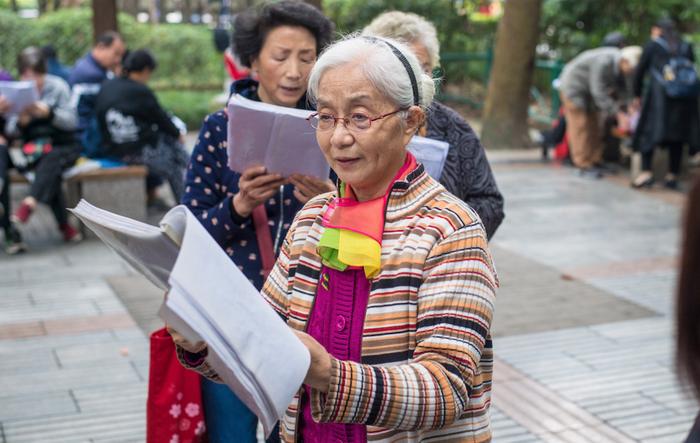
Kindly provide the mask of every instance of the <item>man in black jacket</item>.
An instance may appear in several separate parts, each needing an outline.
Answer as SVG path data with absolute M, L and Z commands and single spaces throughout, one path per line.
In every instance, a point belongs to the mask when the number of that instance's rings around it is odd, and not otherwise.
M 96 102 L 96 111 L 103 139 L 107 149 L 106 157 L 115 158 L 130 164 L 143 164 L 148 167 L 149 173 L 164 177 L 169 182 L 176 202 L 180 201 L 184 188 L 183 174 L 188 160 L 182 145 L 182 135 L 169 116 L 159 104 L 155 94 L 146 84 L 157 65 L 155 59 L 149 51 L 141 49 L 132 52 L 124 59 L 124 76 L 104 82 Z

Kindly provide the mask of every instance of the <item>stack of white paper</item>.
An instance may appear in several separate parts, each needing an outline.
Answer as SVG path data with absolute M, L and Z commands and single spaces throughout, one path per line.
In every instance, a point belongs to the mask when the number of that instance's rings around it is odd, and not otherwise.
M 305 119 L 314 112 L 264 103 L 247 99 L 239 95 L 233 95 L 227 105 L 228 117 L 228 147 L 229 167 L 239 173 L 252 166 L 265 166 L 269 172 L 284 175 L 301 174 L 324 179 L 328 178 L 330 169 L 319 147 L 314 130 Z
M 4 96 L 11 104 L 8 114 L 13 115 L 21 113 L 27 107 L 39 100 L 39 95 L 34 81 L 0 81 L 0 96 Z
M 159 287 L 169 288 L 169 293 L 159 312 L 159 316 L 193 343 L 202 340 L 208 344 L 209 351 L 207 361 L 222 379 L 259 418 L 267 436 L 284 412 L 303 382 L 310 364 L 310 356 L 307 349 L 269 305 L 186 207 L 180 206 L 174 208 L 165 215 L 159 228 L 98 209 L 83 200 L 72 211 L 106 243 Z
M 418 136 L 414 136 L 409 143 L 407 149 L 415 156 L 417 161 L 423 164 L 427 173 L 436 180 L 440 179 L 448 153 L 449 148 L 449 144 L 446 142 Z

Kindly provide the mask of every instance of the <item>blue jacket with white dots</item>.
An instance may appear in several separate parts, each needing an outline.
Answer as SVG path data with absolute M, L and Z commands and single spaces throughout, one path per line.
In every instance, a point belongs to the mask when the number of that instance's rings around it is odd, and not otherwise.
M 253 222 L 251 217 L 241 217 L 233 211 L 232 198 L 237 193 L 240 174 L 228 169 L 227 140 L 227 130 L 228 118 L 223 109 L 207 116 L 204 121 L 191 157 L 186 176 L 185 191 L 182 201 L 195 215 L 215 240 L 259 290 L 263 284 L 262 265 Z M 293 196 L 293 185 L 281 186 L 280 192 L 265 203 L 275 255 L 277 255 L 280 246 L 295 215 L 304 205 Z M 256 81 L 245 79 L 232 83 L 231 94 L 238 93 L 250 99 L 259 101 Z M 303 96 L 297 107 L 304 108 L 307 99 Z

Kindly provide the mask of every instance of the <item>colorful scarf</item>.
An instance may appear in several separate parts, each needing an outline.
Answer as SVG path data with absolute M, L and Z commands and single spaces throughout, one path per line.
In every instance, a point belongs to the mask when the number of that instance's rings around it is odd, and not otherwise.
M 407 153 L 406 160 L 401 168 L 390 184 L 384 196 L 363 202 L 358 202 L 350 186 L 341 182 L 339 186 L 339 197 L 331 200 L 326 211 L 323 216 L 322 225 L 326 228 L 321 237 L 318 248 L 323 264 L 333 269 L 344 271 L 348 266 L 364 268 L 367 279 L 375 277 L 379 272 L 381 263 L 381 245 L 385 219 L 385 211 L 387 200 L 394 183 L 398 180 L 405 178 L 415 167 L 417 163 L 412 153 Z

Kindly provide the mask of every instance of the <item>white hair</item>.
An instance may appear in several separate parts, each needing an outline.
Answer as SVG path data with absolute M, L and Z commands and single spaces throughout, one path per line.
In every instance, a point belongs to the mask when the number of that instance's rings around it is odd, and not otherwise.
M 331 69 L 351 64 L 359 65 L 363 73 L 371 84 L 385 96 L 400 108 L 406 109 L 415 104 L 412 84 L 407 69 L 398 57 L 387 43 L 393 46 L 403 55 L 413 73 L 416 80 L 418 92 L 418 105 L 425 110 L 432 102 L 435 91 L 435 85 L 433 79 L 422 71 L 419 61 L 410 49 L 403 44 L 390 39 L 352 35 L 329 46 L 320 56 L 311 71 L 308 84 L 307 95 L 313 104 L 317 100 L 320 81 L 325 72 Z
M 430 58 L 431 68 L 438 66 L 440 61 L 440 46 L 435 26 L 423 17 L 417 14 L 398 11 L 389 11 L 379 15 L 368 25 L 362 31 L 363 35 L 370 35 L 391 38 L 411 44 L 418 43 L 425 47 Z
M 637 66 L 641 57 L 642 52 L 642 48 L 639 46 L 628 46 L 621 49 L 621 59 L 627 61 L 631 69 L 635 69 Z

